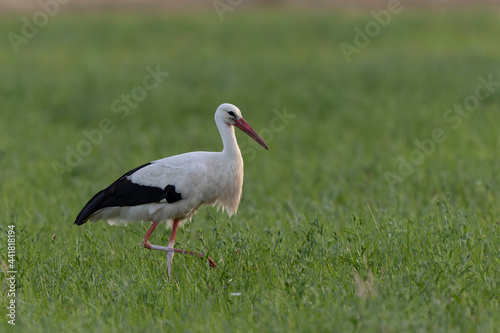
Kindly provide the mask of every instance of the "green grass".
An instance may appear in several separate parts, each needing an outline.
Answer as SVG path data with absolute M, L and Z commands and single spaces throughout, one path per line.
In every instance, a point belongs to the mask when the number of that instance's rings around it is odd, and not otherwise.
M 500 28 L 497 12 L 432 12 L 404 11 L 348 65 L 340 52 L 340 42 L 353 43 L 355 25 L 362 27 L 372 18 L 365 13 L 315 13 L 247 12 L 234 10 L 221 23 L 215 13 L 152 14 L 147 12 L 114 14 L 60 14 L 14 55 L 6 38 L 0 39 L 0 170 L 1 270 L 7 269 L 7 225 L 17 226 L 17 326 L 25 332 L 221 331 L 258 332 L 306 331 L 425 332 L 497 332 L 500 325 L 500 162 L 499 155 L 500 91 L 496 91 L 455 129 L 442 118 L 447 110 L 474 93 L 480 75 L 500 81 L 498 32 Z M 91 196 L 126 171 L 149 160 L 193 150 L 218 150 L 222 148 L 212 115 L 221 102 L 238 104 L 248 122 L 258 130 L 272 127 L 273 108 L 296 116 L 268 137 L 269 153 L 238 133 L 246 161 L 243 197 L 238 214 L 231 219 L 212 208 L 204 208 L 177 234 L 177 247 L 202 250 L 219 262 L 216 270 L 198 259 L 176 255 L 171 283 L 166 282 L 165 254 L 144 250 L 139 245 L 148 225 L 130 224 L 126 227 L 112 227 L 103 222 L 74 227 L 74 217 Z M 142 83 L 146 66 L 158 66 L 171 75 L 123 120 L 111 108 L 113 101 Z M 82 131 L 96 129 L 103 118 L 109 118 L 115 127 L 80 163 L 61 175 L 54 170 L 54 162 L 64 164 L 68 146 L 74 149 L 85 139 Z M 400 156 L 409 160 L 418 140 L 430 139 L 435 128 L 443 128 L 447 139 L 400 183 L 389 185 L 386 172 L 399 173 Z M 21 31 L 21 18 L 1 17 L 0 32 Z M 6 315 L 7 286 L 3 278 L 0 331 L 10 330 Z M 169 232 L 158 228 L 151 239 L 154 244 L 168 244 Z

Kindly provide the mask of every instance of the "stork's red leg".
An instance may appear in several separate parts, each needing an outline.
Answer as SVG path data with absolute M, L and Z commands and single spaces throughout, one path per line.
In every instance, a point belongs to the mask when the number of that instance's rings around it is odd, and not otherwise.
M 144 237 L 143 246 L 146 248 L 151 249 L 151 244 L 149 243 L 149 239 L 152 233 L 155 229 L 159 223 L 155 221 L 148 230 L 145 236 Z
M 175 220 L 174 220 L 170 237 L 168 247 L 171 248 L 173 247 L 175 240 L 176 234 L 178 227 L 179 221 Z
M 170 237 L 168 247 L 155 245 L 149 243 L 149 238 L 159 222 L 153 222 L 153 223 L 147 232 L 144 238 L 143 245 L 146 248 L 150 250 L 158 250 L 167 252 L 167 266 L 169 278 L 170 278 L 171 269 L 171 265 L 174 253 L 186 254 L 194 256 L 198 256 L 201 258 L 205 258 L 204 254 L 200 252 L 196 252 L 185 250 L 181 250 L 173 248 L 178 227 L 179 221 L 174 221 L 172 228 L 172 231 Z M 215 261 L 212 258 L 208 257 L 209 265 L 214 268 L 216 265 Z

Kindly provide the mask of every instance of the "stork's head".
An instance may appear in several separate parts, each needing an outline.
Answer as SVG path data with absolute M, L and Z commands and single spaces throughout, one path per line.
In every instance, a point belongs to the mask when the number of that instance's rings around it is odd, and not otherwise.
M 215 118 L 216 122 L 221 121 L 231 126 L 235 126 L 244 132 L 248 135 L 263 147 L 268 150 L 269 150 L 268 146 L 263 140 L 243 118 L 241 112 L 238 107 L 232 104 L 226 103 L 222 103 L 218 108 L 215 114 Z

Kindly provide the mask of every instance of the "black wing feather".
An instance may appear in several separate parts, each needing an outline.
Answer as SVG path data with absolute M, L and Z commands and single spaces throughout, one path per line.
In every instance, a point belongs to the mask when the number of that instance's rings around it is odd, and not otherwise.
M 176 192 L 174 185 L 167 185 L 164 189 L 153 186 L 147 186 L 134 183 L 127 178 L 138 170 L 152 164 L 148 163 L 136 168 L 126 173 L 107 188 L 99 192 L 93 196 L 78 215 L 74 223 L 78 225 L 84 224 L 92 214 L 106 207 L 116 207 L 133 206 L 156 202 L 159 202 L 164 199 L 169 203 L 173 203 L 182 199 L 182 195 Z

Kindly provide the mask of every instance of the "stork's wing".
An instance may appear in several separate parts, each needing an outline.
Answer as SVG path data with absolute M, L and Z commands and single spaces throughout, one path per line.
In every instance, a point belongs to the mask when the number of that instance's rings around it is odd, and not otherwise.
M 109 207 L 116 207 L 133 206 L 157 202 L 164 200 L 169 203 L 173 203 L 182 199 L 182 195 L 177 193 L 174 185 L 168 185 L 163 188 L 152 185 L 139 184 L 131 180 L 132 174 L 141 169 L 153 164 L 154 163 L 147 163 L 136 168 L 128 172 L 121 177 L 108 187 L 94 195 L 78 215 L 74 223 L 78 225 L 82 225 L 88 220 L 91 215 L 104 208 Z

